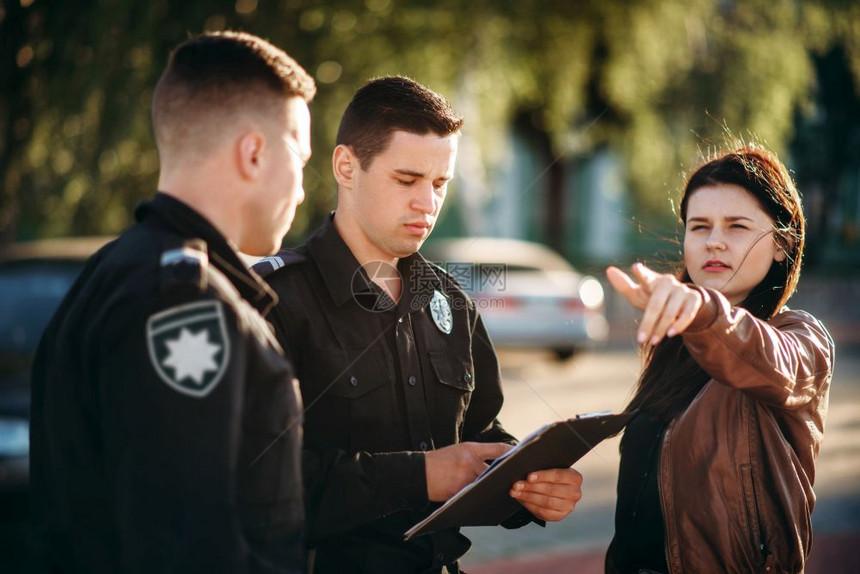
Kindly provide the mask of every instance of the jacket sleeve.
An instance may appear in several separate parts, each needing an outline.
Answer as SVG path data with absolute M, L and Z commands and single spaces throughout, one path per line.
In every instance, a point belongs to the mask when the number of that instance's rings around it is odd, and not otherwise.
M 504 401 L 501 384 L 501 375 L 497 356 L 489 335 L 478 312 L 473 309 L 470 313 L 470 320 L 472 327 L 472 355 L 475 374 L 475 387 L 466 414 L 463 435 L 463 441 L 492 442 L 501 442 L 514 445 L 518 440 L 507 432 L 497 418 Z
M 206 333 L 204 348 L 184 345 L 191 333 L 200 344 L 203 332 L 192 327 L 168 333 L 175 350 L 172 361 L 154 351 L 153 335 L 148 330 L 144 301 L 121 301 L 112 306 L 88 350 L 99 387 L 102 441 L 105 449 L 107 481 L 115 489 L 118 559 L 124 572 L 204 571 L 209 572 L 276 572 L 274 568 L 253 553 L 242 534 L 236 510 L 237 478 L 236 469 L 240 440 L 246 354 L 235 316 L 229 306 L 212 298 L 207 300 L 222 311 L 222 338 Z M 224 369 L 210 391 L 201 397 L 184 393 L 164 380 L 180 373 L 164 367 L 179 360 L 191 378 L 209 374 L 210 369 Z M 182 310 L 206 300 L 204 295 L 171 306 L 181 321 Z
M 832 339 L 822 324 L 809 314 L 801 311 L 783 311 L 767 322 L 760 320 L 743 308 L 733 307 L 723 295 L 716 291 L 697 287 L 703 298 L 703 304 L 693 322 L 682 335 L 686 346 L 699 365 L 716 381 L 740 390 L 765 403 L 788 409 L 798 408 L 812 401 L 829 381 L 833 368 L 834 348 Z
M 416 452 L 368 453 L 362 452 L 350 454 L 340 450 L 327 452 L 305 449 L 303 453 L 303 468 L 308 535 L 310 543 L 327 536 L 351 530 L 361 525 L 401 510 L 422 508 L 428 505 L 424 453 Z

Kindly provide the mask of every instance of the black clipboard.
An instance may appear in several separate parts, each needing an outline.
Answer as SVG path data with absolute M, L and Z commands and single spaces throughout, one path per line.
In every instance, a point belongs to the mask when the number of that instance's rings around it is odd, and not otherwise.
M 508 494 L 514 482 L 525 479 L 529 473 L 538 470 L 569 467 L 604 439 L 619 432 L 634 414 L 615 414 L 600 412 L 579 415 L 575 418 L 560 421 L 543 426 L 521 441 L 515 448 L 496 460 L 474 481 L 462 489 L 439 508 L 404 534 L 405 540 L 435 531 L 462 526 L 491 526 L 503 523 L 523 507 Z

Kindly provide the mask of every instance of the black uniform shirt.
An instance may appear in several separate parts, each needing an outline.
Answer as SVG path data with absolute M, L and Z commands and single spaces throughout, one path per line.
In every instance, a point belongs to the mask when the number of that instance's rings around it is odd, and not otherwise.
M 275 295 L 258 277 L 249 273 L 225 239 L 203 217 L 179 201 L 161 193 L 136 212 L 138 223 L 91 258 L 44 333 L 34 364 L 32 381 L 31 474 L 34 526 L 41 566 L 52 572 L 266 572 L 302 572 L 304 568 L 303 517 L 300 462 L 301 406 L 293 373 L 262 315 L 276 303 Z
M 253 268 L 277 291 L 281 301 L 270 318 L 297 371 L 305 404 L 305 482 L 308 525 L 317 573 L 439 571 L 442 566 L 453 562 L 469 548 L 469 542 L 454 529 L 402 542 L 403 533 L 432 510 L 428 502 L 423 452 L 465 441 L 515 442 L 495 418 L 503 402 L 497 358 L 482 322 L 468 297 L 449 276 L 416 254 L 400 260 L 398 268 L 403 280 L 402 296 L 396 305 L 370 279 L 339 235 L 330 218 L 304 246 L 261 261 Z M 525 513 L 507 527 L 527 524 L 532 515 Z

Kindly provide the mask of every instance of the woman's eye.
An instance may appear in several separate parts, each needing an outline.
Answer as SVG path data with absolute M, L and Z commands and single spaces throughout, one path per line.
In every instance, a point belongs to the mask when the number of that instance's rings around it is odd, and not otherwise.
M 744 230 L 748 229 L 745 225 L 741 224 L 734 224 L 730 226 L 733 229 L 739 229 Z
M 704 225 L 694 225 L 689 229 L 692 231 L 704 230 L 708 228 Z
M 407 186 L 411 186 L 414 182 L 414 180 L 407 180 L 397 179 L 397 181 L 400 185 Z

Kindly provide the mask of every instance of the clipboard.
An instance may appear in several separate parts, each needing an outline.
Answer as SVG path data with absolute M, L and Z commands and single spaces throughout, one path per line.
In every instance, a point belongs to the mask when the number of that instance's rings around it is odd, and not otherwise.
M 578 415 L 574 418 L 551 423 L 538 429 L 520 442 L 516 447 L 497 459 L 474 481 L 462 489 L 426 518 L 404 533 L 405 540 L 440 530 L 465 526 L 491 526 L 501 524 L 523 508 L 520 503 L 509 495 L 510 488 L 515 482 L 525 479 L 530 472 L 555 468 L 568 468 L 608 436 L 618 433 L 635 414 L 614 414 L 607 412 L 599 412 Z

